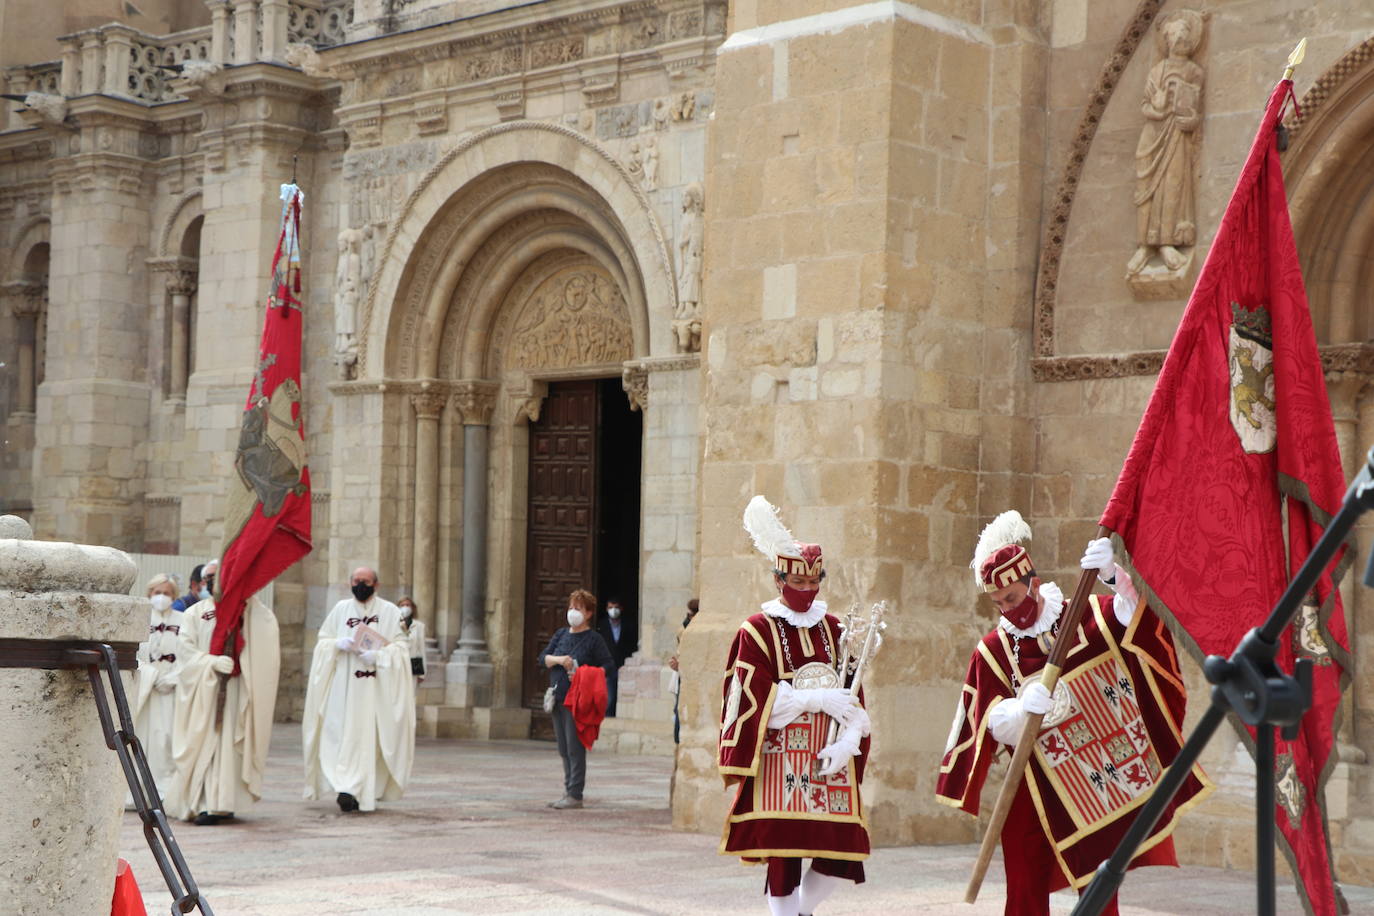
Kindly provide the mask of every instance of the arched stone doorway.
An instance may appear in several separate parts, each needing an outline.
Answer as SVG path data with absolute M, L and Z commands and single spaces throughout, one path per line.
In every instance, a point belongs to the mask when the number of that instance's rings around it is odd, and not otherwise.
M 1291 120 L 1291 142 L 1283 161 L 1294 227 L 1317 339 L 1320 345 L 1335 426 L 1348 478 L 1359 471 L 1374 440 L 1374 265 L 1374 40 L 1374 36 L 1352 49 L 1319 78 L 1300 103 L 1302 115 Z M 1366 664 L 1357 664 L 1337 747 L 1342 763 L 1363 764 L 1374 754 L 1374 675 Z M 1342 591 L 1353 652 L 1358 661 L 1369 656 L 1360 647 L 1365 632 L 1374 632 L 1374 605 L 1367 590 L 1357 587 L 1358 568 L 1347 575 Z M 1366 521 L 1357 529 L 1361 557 L 1374 546 L 1374 522 Z
M 452 660 L 447 667 L 445 734 L 514 734 L 527 727 L 528 643 L 539 640 L 555 605 L 527 613 L 530 582 L 541 574 L 541 551 L 532 549 L 531 443 L 550 422 L 543 410 L 577 391 L 595 401 L 584 438 L 603 455 L 608 410 L 622 438 L 633 429 L 633 457 L 616 475 L 617 488 L 634 496 L 608 502 L 604 486 L 592 487 L 599 514 L 633 512 L 629 547 L 615 547 L 633 568 L 629 589 L 639 593 L 640 447 L 647 467 L 656 450 L 688 452 L 666 432 L 654 438 L 635 413 L 648 401 L 649 373 L 694 379 L 697 359 L 672 356 L 675 285 L 663 234 L 642 189 L 627 177 L 622 166 L 587 138 L 552 124 L 503 125 L 475 136 L 441 159 L 411 196 L 387 236 L 378 273 L 358 321 L 358 379 L 334 386 L 336 394 L 359 398 L 360 415 L 377 418 L 384 442 L 395 443 L 379 490 L 396 495 L 375 509 L 380 537 L 373 548 L 383 566 L 398 570 Z M 359 540 L 336 526 L 331 537 L 331 567 L 342 571 Z M 689 558 L 677 587 L 685 600 L 691 593 Z M 590 557 L 582 585 L 595 587 L 599 573 Z M 683 485 L 679 499 L 695 511 L 695 487 Z M 690 429 L 672 434 L 695 443 L 694 410 Z M 695 454 L 677 462 L 694 477 Z M 354 498 L 334 493 L 336 512 Z M 695 527 L 673 517 L 672 527 L 694 533 Z M 335 463 L 342 468 L 350 459 L 336 448 Z

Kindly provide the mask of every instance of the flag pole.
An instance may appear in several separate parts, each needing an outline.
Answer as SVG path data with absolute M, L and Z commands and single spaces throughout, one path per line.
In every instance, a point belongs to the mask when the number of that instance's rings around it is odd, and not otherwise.
M 1020 785 L 1043 720 L 1043 714 L 1028 714 L 991 816 L 965 894 L 965 903 L 975 903 L 1007 817 L 1015 794 Z M 1040 681 L 1052 695 L 1062 670 L 1068 651 L 1075 644 L 1070 635 L 1077 631 L 1099 570 L 1083 569 L 1059 630 L 1060 638 L 1056 639 L 1046 663 L 1039 676 Z M 1106 537 L 1109 531 L 1099 526 L 1096 538 Z

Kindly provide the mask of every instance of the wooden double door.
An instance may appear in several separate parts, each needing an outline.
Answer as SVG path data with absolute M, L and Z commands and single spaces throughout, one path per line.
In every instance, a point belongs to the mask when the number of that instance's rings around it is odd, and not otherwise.
M 569 594 L 577 588 L 590 589 L 597 597 L 599 623 L 607 597 L 618 597 L 627 613 L 626 622 L 637 626 L 639 615 L 631 613 L 638 596 L 639 558 L 640 474 L 642 415 L 631 410 L 618 378 L 552 382 L 538 421 L 530 426 L 528 477 L 524 652 L 526 661 L 523 688 L 525 704 L 534 710 L 532 737 L 553 737 L 548 717 L 542 713 L 542 698 L 548 683 L 548 672 L 535 661 L 557 630 L 566 624 Z

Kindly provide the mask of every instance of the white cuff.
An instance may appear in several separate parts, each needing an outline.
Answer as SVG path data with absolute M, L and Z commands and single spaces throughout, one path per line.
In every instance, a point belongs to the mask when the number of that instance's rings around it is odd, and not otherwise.
M 1119 623 L 1124 626 L 1129 626 L 1134 616 L 1139 603 L 1138 592 L 1130 575 L 1118 564 L 1115 571 L 1115 578 L 1113 583 L 1109 585 L 1116 597 L 1113 602 L 1113 611 Z

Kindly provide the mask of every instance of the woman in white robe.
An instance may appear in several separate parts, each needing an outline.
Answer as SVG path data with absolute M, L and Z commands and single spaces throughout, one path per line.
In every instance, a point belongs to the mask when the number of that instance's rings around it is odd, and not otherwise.
M 138 667 L 134 677 L 134 730 L 141 743 L 159 794 L 169 789 L 175 773 L 172 742 L 175 710 L 179 632 L 183 616 L 182 612 L 171 609 L 177 590 L 175 582 L 167 574 L 159 574 L 148 582 L 146 591 L 150 604 L 148 638 L 139 648 Z M 125 803 L 132 805 L 131 796 Z

